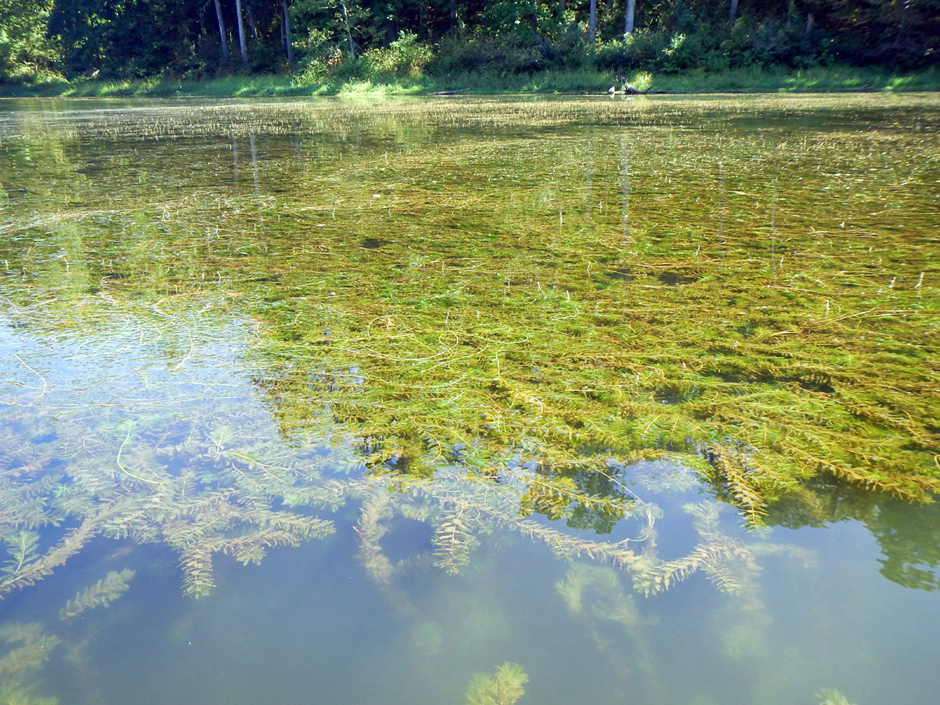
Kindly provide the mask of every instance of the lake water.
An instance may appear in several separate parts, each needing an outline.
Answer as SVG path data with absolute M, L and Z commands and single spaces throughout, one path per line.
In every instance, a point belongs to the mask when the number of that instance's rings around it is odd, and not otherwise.
M 303 703 L 434 705 L 465 703 L 688 705 L 931 704 L 940 690 L 936 637 L 940 618 L 940 360 L 940 97 L 925 95 L 228 101 L 1 101 L 0 115 L 0 703 L 118 704 Z

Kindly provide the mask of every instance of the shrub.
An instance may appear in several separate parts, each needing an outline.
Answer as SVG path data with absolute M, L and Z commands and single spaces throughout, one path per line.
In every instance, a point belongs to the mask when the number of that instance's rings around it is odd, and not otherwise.
M 299 74 L 304 81 L 321 81 L 330 74 L 337 71 L 344 63 L 345 56 L 343 51 L 335 42 L 330 34 L 322 30 L 311 28 L 307 36 L 295 42 L 295 50 L 300 58 L 299 63 Z
M 363 55 L 366 75 L 385 77 L 407 77 L 421 75 L 433 58 L 433 51 L 431 47 L 418 41 L 417 35 L 409 31 L 405 31 L 387 47 L 378 47 L 367 50 Z
M 467 38 L 448 38 L 440 43 L 438 55 L 431 64 L 430 69 L 437 74 L 472 73 L 484 73 L 498 75 L 506 75 L 535 72 L 547 68 L 549 63 L 534 42 L 510 34 L 508 35 L 486 35 Z
M 669 36 L 665 33 L 646 30 L 636 30 L 622 39 L 606 43 L 598 49 L 595 59 L 595 63 L 599 69 L 621 72 L 631 70 L 661 70 L 660 61 L 663 52 L 669 45 Z
M 556 39 L 549 44 L 542 52 L 544 57 L 558 68 L 564 68 L 577 70 L 589 64 L 589 52 L 586 43 L 586 34 L 582 27 L 576 23 L 571 22 L 560 31 Z

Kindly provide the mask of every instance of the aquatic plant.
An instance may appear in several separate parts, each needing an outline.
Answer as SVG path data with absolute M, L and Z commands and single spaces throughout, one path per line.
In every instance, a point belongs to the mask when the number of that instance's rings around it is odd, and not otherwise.
M 0 705 L 58 705 L 59 701 L 56 697 L 41 697 L 31 696 L 28 691 L 14 687 L 6 686 L 0 686 Z
M 652 595 L 701 570 L 724 591 L 745 593 L 755 547 L 706 528 L 689 555 L 662 561 L 655 551 L 655 511 L 623 483 L 623 467 L 645 457 L 692 469 L 755 526 L 781 498 L 812 504 L 808 481 L 820 474 L 909 499 L 928 499 L 940 483 L 929 349 L 936 298 L 929 224 L 931 163 L 904 157 L 921 149 L 910 120 L 936 120 L 935 99 L 915 95 L 890 114 L 899 128 L 886 133 L 832 130 L 797 140 L 783 131 L 732 132 L 740 108 L 715 101 L 668 102 L 494 101 L 207 107 L 155 112 L 149 122 L 125 112 L 88 112 L 68 130 L 38 115 L 1 125 L 0 181 L 24 184 L 24 193 L 3 207 L 3 323 L 17 335 L 4 340 L 0 524 L 8 552 L 0 593 L 32 585 L 97 537 L 165 544 L 178 554 L 188 595 L 211 591 L 213 554 L 257 563 L 268 550 L 330 535 L 330 519 L 310 515 L 360 501 L 360 555 L 371 576 L 386 587 L 412 563 L 387 559 L 380 543 L 396 516 L 413 516 L 433 526 L 433 542 L 421 560 L 454 574 L 465 568 L 484 535 L 498 526 L 545 544 L 561 558 L 590 557 L 628 571 L 638 590 Z M 81 175 L 83 139 L 122 146 L 180 145 L 186 158 L 165 160 L 138 190 L 119 189 L 122 171 Z M 765 115 L 831 115 L 860 108 L 859 98 L 749 102 Z M 641 529 L 626 542 L 590 537 L 636 517 Z M 838 215 L 816 197 L 833 186 L 849 192 Z M 231 189 L 192 172 L 194 162 L 231 175 Z M 888 166 L 898 177 L 871 190 L 865 174 Z M 903 233 L 874 216 L 876 203 L 903 224 Z M 320 152 L 304 151 L 305 136 L 328 134 Z M 75 187 L 63 195 L 48 184 L 66 176 Z M 690 127 L 722 135 L 721 145 L 702 139 Z M 562 142 L 539 140 L 548 129 Z M 449 129 L 460 139 L 435 139 Z
M 74 618 L 86 610 L 101 606 L 106 607 L 121 596 L 129 587 L 128 581 L 133 578 L 135 571 L 126 569 L 119 572 L 115 571 L 109 571 L 106 576 L 92 585 L 79 591 L 59 612 L 60 619 L 69 620 Z
M 0 678 L 5 682 L 10 679 L 18 678 L 40 667 L 49 657 L 52 650 L 59 642 L 58 638 L 46 634 L 41 624 L 37 623 L 6 623 L 0 627 L 0 641 L 9 646 L 13 647 L 0 656 Z
M 798 547 L 771 543 L 758 525 L 857 517 L 880 529 L 908 560 L 886 561 L 886 573 L 917 587 L 931 585 L 932 543 L 891 534 L 899 519 L 875 510 L 886 496 L 927 501 L 938 486 L 935 377 L 936 250 L 933 223 L 936 159 L 929 137 L 939 124 L 935 97 L 913 96 L 897 108 L 844 99 L 755 99 L 746 109 L 720 101 L 599 103 L 580 101 L 252 105 L 168 107 L 152 112 L 80 111 L 75 122 L 32 117 L 0 122 L 0 181 L 10 193 L 0 204 L 0 479 L 1 593 L 30 586 L 97 541 L 157 545 L 176 557 L 185 593 L 199 598 L 212 592 L 218 555 L 256 563 L 274 548 L 327 538 L 345 522 L 353 523 L 362 568 L 402 617 L 412 618 L 425 655 L 447 650 L 419 604 L 411 572 L 434 569 L 472 584 L 488 543 L 522 537 L 564 560 L 558 590 L 575 619 L 618 674 L 637 676 L 651 703 L 667 699 L 644 634 L 650 598 L 698 576 L 727 597 L 715 614 L 714 652 L 742 661 L 769 650 L 773 614 L 761 585 L 761 567 L 779 558 L 807 565 L 813 557 Z M 95 612 L 57 624 L 76 672 L 88 673 Z M 672 523 L 689 525 L 690 544 L 672 554 L 658 535 Z M 130 150 L 153 150 L 147 173 L 127 170 L 118 162 Z M 64 616 L 110 592 L 103 583 L 74 597 Z M 792 120 L 821 116 L 827 129 L 795 133 Z M 684 513 L 669 508 L 669 494 L 698 492 Z M 763 129 L 737 128 L 754 110 Z
M 86 521 L 69 531 L 58 544 L 52 547 L 44 554 L 39 553 L 39 536 L 36 532 L 20 531 L 9 542 L 8 551 L 12 557 L 3 567 L 3 571 L 6 575 L 0 582 L 0 595 L 9 591 L 31 585 L 49 574 L 71 556 L 78 552 L 93 532 L 91 522 Z M 46 522 L 52 523 L 47 517 Z
M 605 636 L 601 628 L 604 623 L 612 623 L 618 625 L 631 642 L 633 650 L 626 662 L 639 667 L 651 702 L 664 702 L 663 688 L 653 654 L 643 627 L 656 621 L 641 615 L 633 596 L 626 593 L 616 572 L 605 566 L 592 566 L 574 562 L 568 570 L 564 579 L 556 583 L 556 591 L 564 600 L 570 614 L 582 623 L 598 650 L 612 659 L 623 651 L 613 639 Z
M 12 705 L 57 705 L 57 698 L 34 696 L 35 684 L 33 679 L 35 673 L 48 659 L 51 652 L 61 641 L 56 637 L 46 634 L 40 623 L 20 623 L 8 622 L 0 627 L 0 640 L 7 646 L 7 650 L 0 655 L 0 703 Z
M 853 705 L 847 698 L 838 691 L 834 689 L 824 689 L 815 694 L 817 700 L 819 705 Z
M 466 694 L 466 705 L 511 705 L 519 700 L 524 694 L 524 684 L 528 682 L 528 676 L 519 664 L 505 662 L 498 667 L 492 677 L 484 673 L 474 675 L 468 686 Z
M 11 557 L 4 566 L 7 574 L 0 582 L 0 591 L 5 592 L 35 583 L 75 553 L 94 535 L 120 539 L 131 537 L 139 543 L 163 542 L 179 553 L 186 593 L 196 596 L 207 594 L 212 587 L 211 558 L 213 553 L 225 553 L 244 563 L 260 561 L 271 546 L 292 545 L 331 533 L 330 521 L 272 508 L 273 496 L 264 487 L 289 488 L 293 481 L 277 457 L 254 458 L 258 446 L 246 438 L 236 447 L 226 448 L 220 436 L 211 441 L 212 453 L 207 452 L 193 465 L 174 476 L 167 472 L 163 462 L 196 441 L 193 435 L 179 445 L 156 449 L 136 447 L 129 451 L 132 428 L 115 431 L 106 425 L 95 430 L 82 428 L 78 443 L 82 449 L 63 472 L 51 475 L 57 489 L 43 500 L 43 513 L 39 519 L 20 518 L 19 505 L 11 506 L 4 527 L 16 527 L 32 521 L 46 526 L 63 523 L 69 527 L 57 544 L 45 547 L 36 532 L 21 531 L 8 540 Z M 33 478 L 27 475 L 13 485 L 12 492 L 31 490 Z M 68 433 L 70 421 L 66 423 L 52 434 Z M 315 474 L 316 468 L 308 465 L 304 473 Z M 215 427 L 201 429 L 210 434 Z

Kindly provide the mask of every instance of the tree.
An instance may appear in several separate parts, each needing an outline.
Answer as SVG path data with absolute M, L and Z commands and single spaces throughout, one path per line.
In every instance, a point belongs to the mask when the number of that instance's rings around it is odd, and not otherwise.
M 243 64 L 248 64 L 247 47 L 243 22 L 241 0 L 235 0 L 235 4 L 236 10 L 240 52 Z
M 349 14 L 345 3 L 341 0 L 340 5 L 348 42 L 350 57 L 354 61 L 356 57 L 355 52 L 355 46 L 353 41 L 351 28 L 349 18 Z
M 288 63 L 293 63 L 293 56 L 291 30 L 290 15 L 289 11 L 288 0 L 280 0 L 282 15 L 282 23 L 283 43 Z
M 229 55 L 226 33 L 220 0 L 214 0 L 214 2 L 217 18 L 220 38 L 222 57 L 224 61 L 228 61 Z
M 198 75 L 213 65 L 233 58 L 236 33 L 241 65 L 249 65 L 248 42 L 251 34 L 253 70 L 276 71 L 300 59 L 305 68 L 314 60 L 325 70 L 374 49 L 387 48 L 407 31 L 428 47 L 437 44 L 440 70 L 487 70 L 516 73 L 555 67 L 637 68 L 674 70 L 705 65 L 717 68 L 758 64 L 804 66 L 823 58 L 856 65 L 878 64 L 901 68 L 928 67 L 940 53 L 940 0 L 793 0 L 785 4 L 763 1 L 740 7 L 740 0 L 670 0 L 641 6 L 641 22 L 651 30 L 651 41 L 617 54 L 612 50 L 583 52 L 581 31 L 574 19 L 584 20 L 587 43 L 635 33 L 637 0 L 579 0 L 578 4 L 559 0 L 447 0 L 438 4 L 420 0 L 234 0 L 4 0 L 0 0 L 0 79 L 15 80 L 44 73 L 133 77 L 169 73 Z
M 55 0 L 49 16 L 47 31 L 62 47 L 62 68 L 68 76 L 98 71 L 108 76 L 135 77 L 159 74 L 169 69 L 179 69 L 187 57 L 192 56 L 196 40 L 200 33 L 199 7 L 185 0 Z
M 19 74 L 31 74 L 52 68 L 59 58 L 58 46 L 46 34 L 45 29 L 52 6 L 52 0 L 5 0 L 0 9 L 0 78 L 13 76 Z

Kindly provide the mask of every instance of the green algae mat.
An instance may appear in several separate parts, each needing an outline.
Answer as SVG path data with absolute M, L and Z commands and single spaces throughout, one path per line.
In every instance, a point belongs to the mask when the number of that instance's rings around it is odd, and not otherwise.
M 603 651 L 611 623 L 635 651 L 636 702 L 671 703 L 636 604 L 700 573 L 739 603 L 721 644 L 731 659 L 755 652 L 768 610 L 757 592 L 758 557 L 781 553 L 807 567 L 815 561 L 809 546 L 768 540 L 768 526 L 817 526 L 854 517 L 894 547 L 881 571 L 897 585 L 937 588 L 935 492 L 940 488 L 940 98 L 916 94 L 783 97 L 326 100 L 289 102 L 0 101 L 0 523 L 7 554 L 0 592 L 26 596 L 108 543 L 168 551 L 176 583 L 188 596 L 213 598 L 219 559 L 258 563 L 270 550 L 333 536 L 353 509 L 358 563 L 400 615 L 419 610 L 402 577 L 428 567 L 463 576 L 489 538 L 507 533 L 547 547 L 569 569 L 548 587 Z M 128 567 L 103 563 L 82 583 L 63 582 L 51 621 L 72 626 L 140 580 Z M 514 702 L 529 687 L 524 654 L 490 658 L 467 687 L 466 702 Z M 0 660 L 15 697 L 35 697 L 27 675 L 63 637 L 32 621 L 0 637 L 33 657 Z M 410 626 L 416 649 L 439 649 L 447 634 L 437 620 Z M 924 535 L 901 551 L 893 515 L 919 516 Z M 658 529 L 671 515 L 683 526 L 670 551 L 657 552 Z M 388 548 L 395 530 L 411 536 L 411 550 Z M 667 517 L 657 493 L 681 493 Z M 819 701 L 849 702 L 833 690 Z

